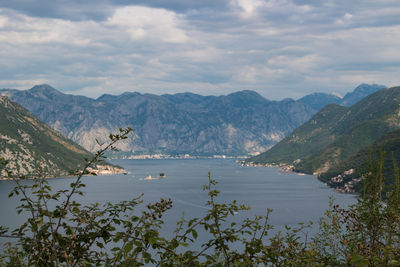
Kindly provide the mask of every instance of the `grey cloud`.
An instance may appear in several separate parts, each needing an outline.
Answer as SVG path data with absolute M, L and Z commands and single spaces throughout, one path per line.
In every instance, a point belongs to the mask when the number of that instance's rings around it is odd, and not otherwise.
M 30 16 L 48 18 L 57 18 L 73 20 L 102 20 L 113 13 L 114 7 L 109 1 L 103 0 L 93 0 L 83 1 L 75 0 L 63 1 L 41 0 L 6 0 L 1 2 L 0 6 L 4 8 L 9 8 Z
M 9 8 L 31 16 L 37 17 L 58 18 L 76 20 L 85 20 L 89 19 L 98 21 L 106 19 L 116 8 L 131 5 L 138 5 L 156 8 L 165 8 L 180 13 L 185 13 L 192 10 L 219 10 L 227 8 L 229 1 L 221 0 L 217 1 L 213 0 L 204 0 L 200 1 L 196 0 L 171 0 L 167 1 L 163 0 L 86 0 L 84 1 L 78 0 L 58 1 L 50 0 L 4 0 L 0 5 L 5 8 Z

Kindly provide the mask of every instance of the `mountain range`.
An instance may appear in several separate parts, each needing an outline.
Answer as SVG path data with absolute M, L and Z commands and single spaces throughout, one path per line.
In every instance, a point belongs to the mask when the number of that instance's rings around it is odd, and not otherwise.
M 41 120 L 90 151 L 98 150 L 96 139 L 103 142 L 109 134 L 120 127 L 131 127 L 135 130 L 132 137 L 119 144 L 118 148 L 125 152 L 138 154 L 149 153 L 206 155 L 224 154 L 231 155 L 257 154 L 268 149 L 310 118 L 324 106 L 331 103 L 349 105 L 360 100 L 367 95 L 384 87 L 380 85 L 369 85 L 363 84 L 342 98 L 332 94 L 316 93 L 304 97 L 298 100 L 288 99 L 273 101 L 266 99 L 254 91 L 241 91 L 227 95 L 217 96 L 205 96 L 189 93 L 158 95 L 129 92 L 117 96 L 105 94 L 96 99 L 62 93 L 48 85 L 38 85 L 28 90 L 2 89 L 0 94 L 5 95 L 26 108 Z
M 335 104 L 328 105 L 306 122 L 269 150 L 255 157 L 248 159 L 248 162 L 268 164 L 284 164 L 293 165 L 294 171 L 317 174 L 324 181 L 335 186 L 343 186 L 356 185 L 352 179 L 358 179 L 366 167 L 367 159 L 372 155 L 375 159 L 380 146 L 389 153 L 399 156 L 398 146 L 400 138 L 400 87 L 394 87 L 380 90 L 366 97 L 350 107 L 346 107 Z M 388 165 L 388 169 L 393 169 L 393 163 Z

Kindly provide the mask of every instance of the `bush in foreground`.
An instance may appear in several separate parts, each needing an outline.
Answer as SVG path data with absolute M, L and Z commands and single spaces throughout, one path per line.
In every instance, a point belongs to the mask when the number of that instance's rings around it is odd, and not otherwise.
M 163 216 L 166 211 L 172 208 L 172 201 L 163 199 L 144 207 L 140 196 L 131 200 L 117 203 L 83 205 L 74 200 L 74 196 L 85 194 L 82 190 L 86 185 L 80 180 L 87 171 L 87 167 L 104 158 L 104 151 L 112 149 L 115 143 L 126 138 L 130 131 L 121 129 L 119 134 L 110 135 L 110 144 L 96 154 L 93 159 L 87 161 L 84 169 L 76 173 L 77 177 L 68 189 L 53 192 L 46 179 L 37 178 L 32 185 L 27 185 L 15 178 L 16 186 L 9 196 L 19 196 L 21 203 L 17 212 L 29 213 L 29 217 L 25 223 L 11 232 L 0 227 L 1 236 L 15 240 L 6 245 L 1 255 L 0 266 L 141 266 L 146 264 L 157 266 L 257 266 L 261 265 L 276 266 L 400 266 L 400 177 L 398 167 L 394 165 L 396 180 L 389 190 L 383 190 L 383 157 L 375 164 L 370 164 L 370 171 L 364 180 L 364 192 L 356 204 L 344 210 L 333 204 L 321 220 L 319 233 L 309 241 L 302 236 L 302 230 L 310 226 L 300 224 L 298 229 L 288 229 L 270 237 L 269 233 L 273 226 L 268 223 L 269 209 L 265 216 L 258 216 L 238 222 L 231 222 L 235 213 L 250 208 L 239 204 L 234 201 L 230 203 L 217 203 L 219 192 L 216 188 L 217 182 L 209 176 L 209 183 L 202 188 L 208 193 L 207 213 L 201 218 L 182 219 L 177 222 L 177 228 L 172 238 L 163 237 L 160 233 L 164 223 Z M 198 232 L 207 234 L 210 238 L 195 250 L 190 246 L 198 241 Z M 232 244 L 240 244 L 240 249 L 235 248 Z

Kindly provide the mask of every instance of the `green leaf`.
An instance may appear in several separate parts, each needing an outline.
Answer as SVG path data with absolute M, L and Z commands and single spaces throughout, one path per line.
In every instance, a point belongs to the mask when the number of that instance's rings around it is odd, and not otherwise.
M 133 249 L 133 247 L 132 243 L 127 243 L 124 248 L 124 253 L 127 254 Z
M 149 244 L 153 246 L 157 241 L 157 239 L 156 238 L 152 238 L 152 237 L 148 239 L 148 242 L 151 243 Z
M 368 266 L 368 260 L 363 257 L 364 256 L 358 255 L 354 255 L 356 256 L 353 256 L 350 262 L 350 263 L 355 264 L 358 266 L 363 267 Z
M 192 230 L 191 232 L 194 239 L 197 239 L 198 235 L 197 231 L 193 229 Z
M 183 242 L 179 242 L 180 245 L 184 247 L 188 247 L 188 243 Z

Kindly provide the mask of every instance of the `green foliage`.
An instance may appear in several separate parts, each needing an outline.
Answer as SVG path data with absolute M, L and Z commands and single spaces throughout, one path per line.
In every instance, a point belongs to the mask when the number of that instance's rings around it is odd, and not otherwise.
M 395 183 L 390 190 L 383 191 L 384 183 L 383 169 L 384 165 L 383 155 L 375 165 L 371 163 L 369 175 L 365 179 L 365 189 L 357 204 L 346 210 L 332 204 L 320 223 L 320 232 L 309 242 L 307 237 L 303 233 L 310 225 L 299 224 L 298 228 L 283 231 L 271 236 L 269 231 L 274 228 L 268 221 L 270 210 L 263 216 L 256 216 L 236 223 L 233 217 L 235 213 L 250 209 L 246 206 L 238 205 L 235 200 L 230 203 L 218 203 L 219 192 L 216 188 L 217 182 L 209 176 L 209 183 L 202 189 L 208 193 L 207 211 L 202 218 L 183 218 L 177 222 L 177 227 L 172 238 L 167 238 L 161 235 L 164 213 L 173 207 L 171 200 L 161 199 L 157 202 L 148 204 L 144 207 L 140 196 L 131 200 L 115 203 L 82 205 L 73 199 L 76 194 L 83 195 L 84 185 L 81 180 L 86 168 L 103 157 L 106 149 L 113 149 L 116 142 L 127 137 L 131 129 L 121 130 L 118 135 L 110 135 L 111 141 L 109 145 L 97 153 L 93 159 L 86 162 L 86 167 L 77 176 L 68 189 L 53 192 L 46 179 L 37 178 L 33 185 L 27 186 L 17 179 L 15 188 L 9 196 L 17 195 L 21 202 L 17 212 L 28 212 L 30 215 L 26 222 L 12 232 L 0 227 L 0 236 L 14 238 L 15 242 L 9 243 L 0 256 L 0 266 L 142 266 L 146 264 L 157 266 L 364 266 L 397 266 L 400 262 L 400 175 L 396 165 Z M 192 246 L 200 242 L 198 238 L 199 234 L 207 236 L 207 240 L 199 246 Z
M 351 266 L 399 266 L 400 262 L 400 177 L 399 170 L 395 164 L 395 175 L 396 179 L 389 189 L 384 190 L 385 185 L 383 172 L 384 168 L 384 155 L 383 151 L 375 162 L 370 161 L 369 170 L 364 179 L 363 193 L 356 204 L 347 209 L 342 209 L 338 206 L 331 203 L 331 209 L 326 212 L 325 217 L 320 221 L 321 229 L 315 240 L 315 248 L 319 255 L 326 257 L 327 262 L 332 266 L 342 265 Z

